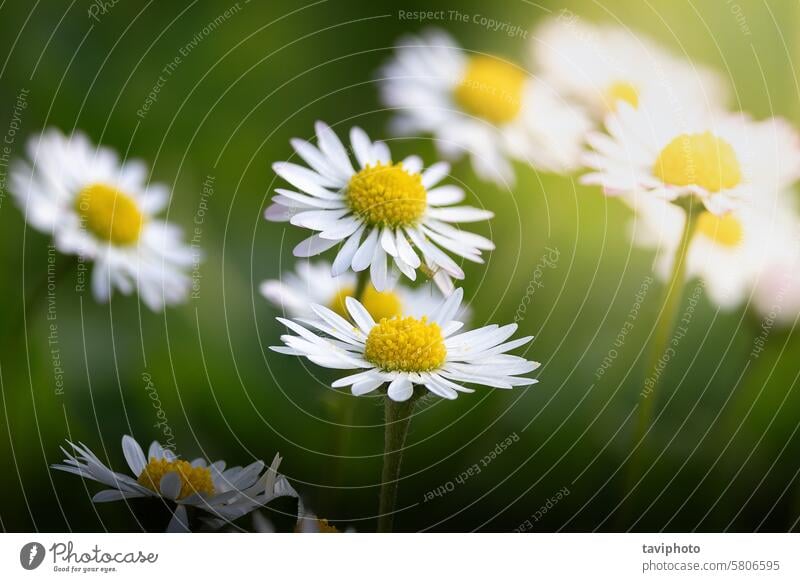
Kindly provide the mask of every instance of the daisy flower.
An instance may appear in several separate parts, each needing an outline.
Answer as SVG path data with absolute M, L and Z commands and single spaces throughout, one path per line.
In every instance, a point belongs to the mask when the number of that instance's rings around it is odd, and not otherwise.
M 499 183 L 514 183 L 514 173 L 509 159 L 523 160 L 544 171 L 567 172 L 578 168 L 584 135 L 591 125 L 582 110 L 564 101 L 548 84 L 535 79 L 522 68 L 498 57 L 479 53 L 467 53 L 444 31 L 432 28 L 418 36 L 406 36 L 397 43 L 394 57 L 380 72 L 382 102 L 398 111 L 393 123 L 394 132 L 402 135 L 433 134 L 437 147 L 443 156 L 456 160 L 467 152 L 475 171 L 481 178 Z
M 397 316 L 376 322 L 361 303 L 351 297 L 346 298 L 346 308 L 355 325 L 326 307 L 319 305 L 312 306 L 320 321 L 303 320 L 304 325 L 282 318 L 277 319 L 297 335 L 286 334 L 280 338 L 286 346 L 270 348 L 279 353 L 304 357 L 323 367 L 359 370 L 334 382 L 333 387 L 350 386 L 353 394 L 359 396 L 373 391 L 386 384 L 388 397 L 398 403 L 412 398 L 415 384 L 423 386 L 436 395 L 454 400 L 460 392 L 474 392 L 461 383 L 483 384 L 490 387 L 510 389 L 515 386 L 535 384 L 537 380 L 520 376 L 538 368 L 540 364 L 505 353 L 531 341 L 531 336 L 506 342 L 517 329 L 516 323 L 503 326 L 491 325 L 458 334 L 463 324 L 453 319 L 461 306 L 463 291 L 458 289 L 427 316 Z
M 135 160 L 121 163 L 113 151 L 104 147 L 96 147 L 82 134 L 65 135 L 54 129 L 30 139 L 27 149 L 30 160 L 17 162 L 12 166 L 11 191 L 29 223 L 38 230 L 52 235 L 57 249 L 62 253 L 78 255 L 81 259 L 94 261 L 91 290 L 98 301 L 107 302 L 114 287 L 126 295 L 137 290 L 146 305 L 155 312 L 186 300 L 192 281 L 185 271 L 198 260 L 197 253 L 183 243 L 181 229 L 154 216 L 166 207 L 170 192 L 165 185 L 148 183 L 148 171 L 143 163 Z
M 747 201 L 769 193 L 784 190 L 800 176 L 800 141 L 796 132 L 786 121 L 776 118 L 756 122 L 741 114 L 709 115 L 701 109 L 687 111 L 677 119 L 668 108 L 634 109 L 623 102 L 614 114 L 606 117 L 607 133 L 591 132 L 587 139 L 594 150 L 585 156 L 585 165 L 594 170 L 582 177 L 582 183 L 600 185 L 608 195 L 642 192 L 670 201 L 693 194 L 713 213 L 722 214 Z
M 645 36 L 618 27 L 606 25 L 592 25 L 564 15 L 544 21 L 534 33 L 531 40 L 531 51 L 545 81 L 567 97 L 583 105 L 598 122 L 608 113 L 615 110 L 621 101 L 635 108 L 651 102 L 671 103 L 676 107 L 686 103 L 697 103 L 721 108 L 727 100 L 728 89 L 724 78 L 711 69 L 674 56 Z
M 142 498 L 161 498 L 176 507 L 166 531 L 188 531 L 187 507 L 202 509 L 220 525 L 237 519 L 279 496 L 298 496 L 283 476 L 277 473 L 281 458 L 277 455 L 269 468 L 264 472 L 264 461 L 257 461 L 243 468 L 239 466 L 228 468 L 223 460 L 210 463 L 201 458 L 191 461 L 181 460 L 173 452 L 154 441 L 150 446 L 146 457 L 141 447 L 132 437 L 125 435 L 122 439 L 122 450 L 133 476 L 111 471 L 86 445 L 68 442 L 73 451 L 60 448 L 66 457 L 62 464 L 53 464 L 52 468 L 93 480 L 110 487 L 95 494 L 92 500 L 96 503 Z
M 720 216 L 698 208 L 700 213 L 688 251 L 686 267 L 688 277 L 699 277 L 704 282 L 709 298 L 722 309 L 730 309 L 742 305 L 774 264 L 798 265 L 798 219 L 786 196 L 773 196 L 774 204 L 749 205 Z M 657 271 L 660 277 L 666 280 L 671 272 L 686 220 L 686 213 L 677 206 L 658 199 L 640 197 L 634 204 L 639 220 L 634 226 L 633 240 L 639 245 L 658 248 Z M 762 285 L 772 282 L 771 275 Z M 762 294 L 768 296 L 765 286 Z
M 795 236 L 793 243 L 794 256 L 771 257 L 764 266 L 756 283 L 752 295 L 753 305 L 756 311 L 764 320 L 762 324 L 766 330 L 774 324 L 785 326 L 793 325 L 800 314 L 800 246 L 800 237 Z
M 267 220 L 284 221 L 318 232 L 295 247 L 294 256 L 309 257 L 322 253 L 343 241 L 332 266 L 332 276 L 338 276 L 351 269 L 357 273 L 369 269 L 372 283 L 378 291 L 385 291 L 394 284 L 394 272 L 387 265 L 387 257 L 406 277 L 415 280 L 417 268 L 426 270 L 445 294 L 452 291 L 451 277 L 463 279 L 464 271 L 445 251 L 482 264 L 481 251 L 494 249 L 493 243 L 484 237 L 455 228 L 452 223 L 482 221 L 494 216 L 490 211 L 466 206 L 452 206 L 464 199 L 464 191 L 455 185 L 438 185 L 449 172 L 449 165 L 443 162 L 436 163 L 423 171 L 421 158 L 411 156 L 398 163 L 392 162 L 389 149 L 384 142 L 372 142 L 362 129 L 354 127 L 349 134 L 356 161 L 355 169 L 342 143 L 328 125 L 316 122 L 317 146 L 299 139 L 292 140 L 292 146 L 310 168 L 287 162 L 273 164 L 274 171 L 297 190 L 278 189 L 265 213 Z
M 297 264 L 294 272 L 285 273 L 280 280 L 265 280 L 260 287 L 261 294 L 270 302 L 291 317 L 316 317 L 311 308 L 311 304 L 322 304 L 344 318 L 348 317 L 344 298 L 354 296 L 357 283 L 355 274 L 347 272 L 337 277 L 331 276 L 331 264 L 326 261 L 312 262 L 303 261 Z M 358 299 L 376 321 L 400 315 L 423 316 L 441 303 L 441 294 L 430 285 L 414 288 L 410 288 L 400 285 L 391 290 L 379 292 L 369 283 Z M 468 318 L 466 305 L 458 316 L 460 320 Z

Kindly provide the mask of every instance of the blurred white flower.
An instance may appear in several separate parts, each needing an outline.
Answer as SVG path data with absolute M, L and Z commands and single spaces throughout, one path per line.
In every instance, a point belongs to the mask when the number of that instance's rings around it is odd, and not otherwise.
M 601 121 L 607 113 L 615 110 L 620 101 L 635 107 L 657 103 L 674 105 L 695 104 L 711 109 L 723 108 L 727 100 L 728 88 L 724 78 L 709 68 L 674 56 L 645 36 L 622 28 L 608 25 L 593 25 L 563 14 L 545 21 L 532 33 L 530 48 L 537 66 L 542 71 L 543 79 L 568 98 L 584 105 L 596 120 Z
M 312 304 L 324 305 L 342 317 L 348 317 L 345 301 L 346 297 L 352 297 L 356 289 L 356 275 L 349 271 L 335 278 L 331 273 L 331 265 L 326 261 L 311 262 L 300 261 L 293 272 L 283 273 L 281 280 L 265 280 L 259 288 L 265 298 L 291 318 L 316 317 L 311 307 Z M 414 289 L 399 284 L 393 289 L 382 292 L 378 291 L 369 283 L 358 299 L 376 321 L 400 315 L 409 315 L 417 317 L 429 313 L 441 303 L 442 295 L 430 283 Z M 466 320 L 466 305 L 458 315 L 460 320 Z
M 278 454 L 265 472 L 263 461 L 257 461 L 245 467 L 240 466 L 227 468 L 224 461 L 209 463 L 201 457 L 190 462 L 178 458 L 173 452 L 154 441 L 150 446 L 146 457 L 141 447 L 132 437 L 125 435 L 122 439 L 123 454 L 134 477 L 112 471 L 85 445 L 68 442 L 73 452 L 61 448 L 66 458 L 62 464 L 55 464 L 51 467 L 99 482 L 111 488 L 99 492 L 91 499 L 96 503 L 151 497 L 161 498 L 175 504 L 175 511 L 167 528 L 168 532 L 188 531 L 189 526 L 186 507 L 191 506 L 206 511 L 217 527 L 232 521 L 281 496 L 297 497 L 296 493 L 283 476 L 276 473 L 281 460 Z
M 619 103 L 616 113 L 607 115 L 605 124 L 608 133 L 591 132 L 587 138 L 593 150 L 587 153 L 584 161 L 592 171 L 582 177 L 582 183 L 600 185 L 609 196 L 645 191 L 649 196 L 671 201 L 687 195 L 695 195 L 713 214 L 722 214 L 739 206 L 785 189 L 800 176 L 800 141 L 796 132 L 785 120 L 774 118 L 757 122 L 742 114 L 727 114 L 713 115 L 702 109 L 686 109 L 677 117 L 669 107 L 663 109 L 655 107 L 634 109 L 626 103 Z
M 397 43 L 394 58 L 378 73 L 384 105 L 396 109 L 393 128 L 399 135 L 433 134 L 437 148 L 443 156 L 454 160 L 467 153 L 475 171 L 481 178 L 502 184 L 515 182 L 510 158 L 520 160 L 544 171 L 568 172 L 578 168 L 584 135 L 592 125 L 581 109 L 566 102 L 547 84 L 536 79 L 523 68 L 495 56 L 464 51 L 444 30 L 430 29 L 417 36 L 406 36 Z
M 710 299 L 721 308 L 730 309 L 742 305 L 756 288 L 756 305 L 775 302 L 782 285 L 773 278 L 781 271 L 800 266 L 798 250 L 799 221 L 786 193 L 771 197 L 774 203 L 751 204 L 720 216 L 699 208 L 694 209 L 700 214 L 687 257 L 687 276 L 701 278 Z M 638 218 L 633 227 L 633 238 L 637 244 L 658 249 L 657 272 L 665 281 L 671 272 L 686 220 L 684 210 L 665 201 L 640 195 L 632 202 Z M 787 289 L 787 302 L 792 292 Z
M 310 168 L 287 162 L 273 164 L 274 171 L 298 190 L 278 189 L 264 216 L 270 221 L 285 221 L 318 232 L 294 247 L 295 257 L 309 257 L 319 254 L 343 242 L 332 266 L 333 277 L 341 275 L 350 269 L 358 273 L 369 268 L 372 283 L 379 292 L 393 287 L 396 273 L 387 266 L 387 256 L 407 278 L 415 280 L 417 268 L 425 268 L 445 294 L 452 292 L 452 278 L 464 279 L 464 271 L 443 249 L 473 262 L 482 263 L 481 251 L 494 249 L 493 243 L 484 237 L 455 228 L 452 223 L 483 221 L 494 216 L 490 211 L 466 206 L 453 206 L 464 199 L 463 189 L 453 185 L 436 186 L 449 173 L 449 165 L 441 161 L 424 170 L 420 157 L 411 156 L 398 163 L 393 163 L 388 146 L 382 142 L 372 142 L 363 130 L 355 126 L 349 134 L 357 165 L 355 169 L 344 146 L 330 127 L 321 122 L 316 122 L 317 146 L 299 139 L 292 140 L 292 146 Z
M 107 302 L 114 287 L 127 295 L 137 290 L 146 305 L 155 312 L 186 300 L 192 281 L 185 271 L 200 259 L 197 252 L 183 243 L 181 229 L 154 216 L 167 206 L 170 192 L 165 185 L 149 183 L 147 167 L 137 159 L 121 163 L 112 149 L 93 146 L 83 134 L 65 135 L 54 129 L 30 139 L 27 149 L 29 160 L 14 162 L 11 175 L 11 191 L 29 223 L 36 229 L 53 236 L 56 248 L 62 253 L 79 255 L 81 259 L 93 261 L 92 286 L 95 299 Z
M 412 397 L 415 385 L 423 385 L 431 392 L 446 399 L 455 399 L 459 392 L 474 392 L 459 383 L 469 383 L 507 389 L 517 386 L 534 384 L 538 380 L 518 376 L 534 371 L 540 364 L 506 353 L 533 340 L 530 336 L 506 342 L 517 329 L 516 323 L 503 326 L 491 325 L 457 334 L 464 324 L 453 319 L 461 306 L 463 291 L 459 288 L 427 316 L 385 318 L 376 323 L 361 303 L 349 296 L 346 300 L 347 310 L 355 325 L 324 306 L 316 305 L 311 307 L 321 320 L 302 320 L 305 326 L 282 318 L 277 319 L 297 335 L 281 335 L 284 346 L 270 348 L 279 353 L 305 357 L 320 366 L 337 369 L 355 369 L 360 371 L 335 381 L 333 387 L 351 386 L 352 393 L 357 396 L 371 392 L 388 383 L 387 394 L 393 401 L 405 401 Z

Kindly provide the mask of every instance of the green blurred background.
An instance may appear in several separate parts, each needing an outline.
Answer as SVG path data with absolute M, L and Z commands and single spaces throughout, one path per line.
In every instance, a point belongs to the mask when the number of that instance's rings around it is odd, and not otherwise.
M 198 298 L 162 314 L 152 314 L 134 298 L 115 296 L 109 307 L 75 291 L 75 273 L 67 273 L 56 288 L 56 321 L 47 321 L 45 298 L 32 305 L 23 328 L 22 313 L 46 278 L 48 237 L 26 228 L 21 214 L 5 191 L 0 210 L 1 318 L 0 525 L 4 531 L 136 530 L 153 508 L 146 503 L 92 505 L 89 498 L 101 487 L 48 469 L 65 437 L 83 441 L 120 471 L 125 467 L 118 440 L 127 432 L 143 443 L 162 436 L 147 379 L 151 380 L 180 452 L 190 458 L 201 454 L 239 464 L 283 454 L 283 471 L 317 513 L 342 527 L 374 531 L 383 438 L 381 401 L 326 389 L 335 374 L 266 350 L 279 341 L 275 312 L 257 293 L 258 283 L 292 266 L 291 249 L 306 233 L 260 218 L 276 181 L 270 163 L 290 157 L 289 137 L 310 137 L 314 120 L 323 118 L 342 134 L 355 122 L 375 137 L 385 137 L 389 113 L 382 110 L 372 78 L 399 35 L 425 25 L 398 18 L 399 10 L 458 10 L 529 28 L 563 6 L 592 21 L 618 22 L 650 35 L 686 57 L 718 67 L 730 78 L 739 107 L 761 117 L 777 113 L 798 122 L 796 63 L 800 6 L 797 2 L 582 1 L 343 2 L 119 2 L 102 10 L 86 0 L 67 2 L 34 1 L 0 4 L 0 134 L 10 125 L 18 93 L 28 91 L 12 155 L 21 156 L 27 136 L 45 127 L 80 128 L 94 140 L 151 163 L 153 177 L 174 190 L 168 217 L 190 232 L 201 209 L 203 182 L 213 176 L 213 192 L 201 224 L 201 244 L 206 253 Z M 761 322 L 744 309 L 724 314 L 703 298 L 659 397 L 659 417 L 646 443 L 645 479 L 632 493 L 624 478 L 633 434 L 632 410 L 642 383 L 645 344 L 659 307 L 661 285 L 650 284 L 634 328 L 621 347 L 614 343 L 650 273 L 652 254 L 631 247 L 627 235 L 628 209 L 567 177 L 548 176 L 519 165 L 517 186 L 512 192 L 478 181 L 464 161 L 452 171 L 478 201 L 496 212 L 495 221 L 475 227 L 498 244 L 485 266 L 467 264 L 466 292 L 477 323 L 512 321 L 532 278 L 540 282 L 521 323 L 522 332 L 537 335 L 527 355 L 542 362 L 538 386 L 512 392 L 483 389 L 454 401 L 429 404 L 414 420 L 404 462 L 396 529 L 449 531 L 574 530 L 790 530 L 800 515 L 797 337 L 787 329 L 772 331 L 760 358 L 749 357 Z M 442 21 L 463 46 L 526 61 L 527 40 L 489 31 L 474 22 Z M 235 11 L 183 58 L 144 117 L 136 115 L 167 64 L 207 25 L 233 6 Z M 425 138 L 390 142 L 397 157 L 420 151 L 429 163 L 436 155 Z M 559 251 L 556 266 L 533 274 L 547 247 Z M 508 436 L 515 442 L 484 467 L 480 461 Z M 57 390 L 52 348 L 59 348 L 64 390 Z M 569 493 L 537 517 L 533 515 L 561 490 Z M 425 502 L 426 493 L 451 483 L 452 491 Z M 614 362 L 599 379 L 595 373 L 613 348 Z M 460 483 L 455 478 L 477 463 L 483 470 Z M 51 322 L 57 324 L 57 345 L 48 343 Z

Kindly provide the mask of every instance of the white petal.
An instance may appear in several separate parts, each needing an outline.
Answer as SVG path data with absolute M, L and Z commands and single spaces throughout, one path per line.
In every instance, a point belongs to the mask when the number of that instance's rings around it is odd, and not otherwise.
M 173 500 L 177 499 L 180 493 L 181 487 L 181 477 L 177 472 L 171 471 L 162 476 L 159 484 L 159 488 L 161 495 L 168 499 Z
M 338 244 L 339 240 L 329 240 L 320 238 L 318 235 L 314 235 L 298 243 L 293 250 L 294 257 L 303 258 L 317 255 L 325 251 Z
M 351 387 L 351 393 L 356 396 L 360 396 L 373 391 L 385 383 L 385 380 L 381 378 L 374 378 L 355 383 Z
M 342 275 L 350 268 L 354 256 L 359 247 L 364 228 L 363 224 L 358 230 L 349 237 L 340 250 L 335 259 L 331 269 L 331 274 L 335 277 Z
M 169 533 L 189 533 L 188 517 L 186 508 L 182 505 L 178 505 L 167 527 L 166 532 Z
M 340 140 L 329 126 L 323 122 L 319 121 L 315 123 L 315 128 L 320 149 L 335 165 L 340 172 L 347 176 L 351 176 L 354 172 L 353 168 L 346 151 Z
M 365 240 L 354 256 L 352 264 L 353 271 L 359 272 L 364 270 L 369 266 L 373 256 L 378 239 L 378 229 L 373 227 Z
M 427 189 L 431 188 L 449 174 L 450 170 L 450 165 L 446 162 L 437 162 L 425 170 L 422 175 L 422 184 Z
M 365 335 L 368 335 L 372 329 L 376 324 L 373 318 L 362 304 L 357 300 L 351 297 L 346 297 L 345 301 L 347 309 L 354 321 Z
M 388 396 L 393 400 L 397 402 L 402 402 L 408 400 L 413 394 L 413 386 L 410 380 L 405 376 L 399 376 L 390 383 L 387 392 Z
M 368 136 L 364 130 L 359 127 L 353 126 L 350 132 L 350 140 L 353 151 L 361 168 L 375 164 L 375 160 L 372 156 L 372 144 Z
M 146 465 L 148 460 L 145 457 L 142 449 L 138 443 L 133 438 L 128 435 L 123 435 L 122 442 L 123 454 L 134 476 L 138 477 Z
M 491 218 L 495 215 L 491 211 L 465 206 L 460 207 L 438 208 L 429 208 L 428 215 L 437 219 L 450 222 L 473 222 L 486 220 Z

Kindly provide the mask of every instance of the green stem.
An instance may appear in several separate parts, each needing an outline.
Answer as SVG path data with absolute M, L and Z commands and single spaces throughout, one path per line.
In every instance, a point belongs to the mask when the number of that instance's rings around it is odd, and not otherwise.
M 681 206 L 685 209 L 686 218 L 679 246 L 677 249 L 671 275 L 667 285 L 662 309 L 657 323 L 648 366 L 646 369 L 650 383 L 644 387 L 648 392 L 644 394 L 639 409 L 636 438 L 637 443 L 643 439 L 649 427 L 655 406 L 660 378 L 663 374 L 656 373 L 669 344 L 675 318 L 680 305 L 685 281 L 688 254 L 691 246 L 691 241 L 696 231 L 701 211 L 693 208 L 693 197 L 687 197 Z
M 384 449 L 377 532 L 391 532 L 392 530 L 403 450 L 416 400 L 415 396 L 404 402 L 395 402 L 387 396 L 385 400 L 385 430 Z
M 644 387 L 639 408 L 635 436 L 633 443 L 634 449 L 627 475 L 626 491 L 631 491 L 639 479 L 643 471 L 644 453 L 644 440 L 650 426 L 658 393 L 659 380 L 665 371 L 657 372 L 669 344 L 677 311 L 682 297 L 685 280 L 687 259 L 691 241 L 695 233 L 702 210 L 693 208 L 694 197 L 686 197 L 677 203 L 685 210 L 686 216 L 680 243 L 677 249 L 671 276 L 667 285 L 662 309 L 657 322 L 646 373 Z

